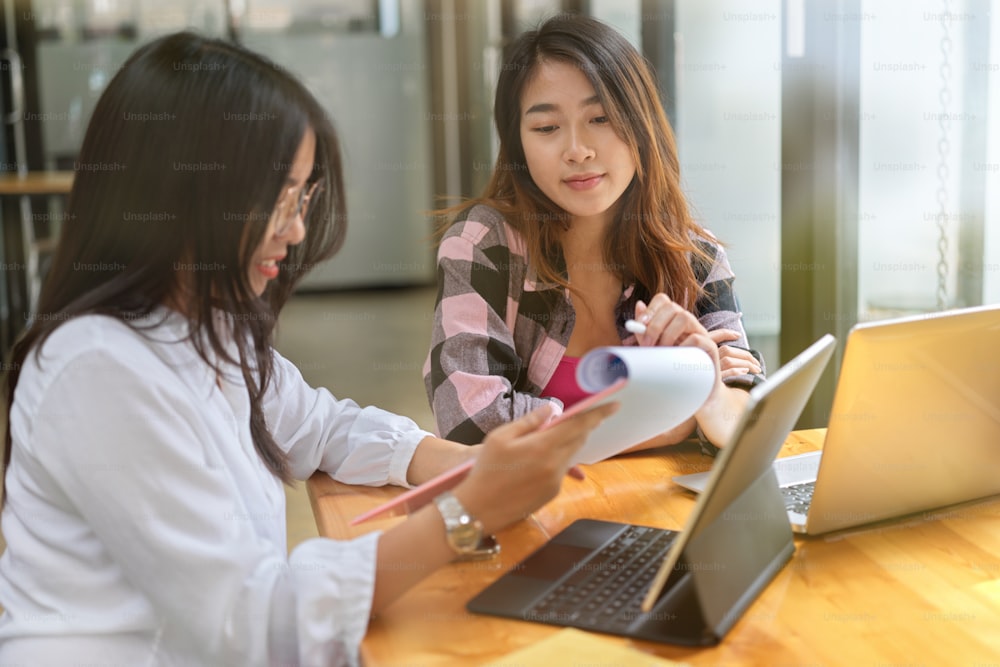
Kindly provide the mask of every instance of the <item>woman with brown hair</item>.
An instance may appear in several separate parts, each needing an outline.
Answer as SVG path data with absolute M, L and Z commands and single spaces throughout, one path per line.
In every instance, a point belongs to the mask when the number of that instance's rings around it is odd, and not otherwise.
M 705 443 L 724 444 L 751 387 L 762 380 L 763 362 L 748 346 L 732 284 L 734 277 L 721 244 L 691 217 L 681 187 L 678 155 L 652 73 L 642 56 L 616 31 L 595 19 L 569 14 L 555 17 L 511 43 L 499 75 L 493 117 L 501 143 L 491 181 L 479 199 L 443 212 L 447 225 L 438 248 L 439 291 L 431 347 L 424 370 L 425 383 L 441 436 L 467 443 L 478 442 L 484 433 L 549 402 L 565 408 L 583 396 L 573 374 L 579 358 L 596 347 L 608 345 L 695 346 L 707 352 L 717 370 L 716 384 L 706 402 L 689 421 L 641 446 L 676 444 L 696 431 Z

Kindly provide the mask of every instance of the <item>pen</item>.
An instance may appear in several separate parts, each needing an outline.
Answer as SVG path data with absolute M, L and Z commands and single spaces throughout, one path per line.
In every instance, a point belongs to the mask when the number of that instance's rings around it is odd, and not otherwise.
M 626 330 L 634 334 L 640 335 L 646 333 L 646 326 L 638 321 L 630 319 L 625 322 L 624 326 Z

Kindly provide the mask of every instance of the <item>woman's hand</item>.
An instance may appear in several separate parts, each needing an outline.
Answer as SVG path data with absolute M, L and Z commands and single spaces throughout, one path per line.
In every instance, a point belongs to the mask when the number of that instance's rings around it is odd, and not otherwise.
M 720 350 L 718 344 L 694 315 L 662 293 L 658 293 L 650 301 L 648 306 L 642 301 L 638 301 L 635 310 L 635 319 L 646 327 L 645 333 L 635 335 L 640 346 L 688 346 L 700 348 L 708 354 L 716 371 L 716 386 L 721 386 Z
M 455 488 L 454 493 L 471 514 L 481 521 L 487 533 L 495 532 L 527 516 L 557 495 L 564 477 L 573 470 L 570 464 L 574 455 L 584 443 L 588 434 L 602 421 L 617 410 L 619 403 L 613 402 L 599 406 L 565 419 L 555 425 L 539 430 L 551 415 L 551 407 L 542 407 L 515 421 L 496 428 L 488 434 L 474 466 L 465 480 Z
M 692 346 L 704 350 L 709 356 L 715 368 L 715 381 L 711 392 L 703 404 L 694 414 L 694 421 L 710 441 L 722 447 L 728 441 L 748 398 L 748 394 L 743 390 L 726 386 L 722 379 L 751 371 L 759 372 L 760 368 L 755 359 L 750 363 L 750 352 L 719 343 L 738 338 L 738 334 L 729 330 L 707 331 L 694 315 L 661 293 L 654 296 L 648 306 L 640 300 L 636 305 L 635 319 L 646 326 L 646 333 L 636 336 L 640 345 L 679 346 Z M 684 429 L 693 429 L 694 423 L 685 423 Z M 672 432 L 671 437 L 678 435 Z
M 722 379 L 748 374 L 759 374 L 762 370 L 759 362 L 747 349 L 722 344 L 728 341 L 739 340 L 740 336 L 739 332 L 729 329 L 716 329 L 707 333 L 719 347 L 720 370 Z
M 592 429 L 617 409 L 619 403 L 608 403 L 564 419 L 553 425 L 542 428 L 551 415 L 551 407 L 540 408 L 522 418 L 490 431 L 481 448 L 456 450 L 457 444 L 429 437 L 419 443 L 415 454 L 426 458 L 415 468 L 411 463 L 410 480 L 420 479 L 437 467 L 432 461 L 444 453 L 448 456 L 475 456 L 476 461 L 470 473 L 453 491 L 466 510 L 480 521 L 486 534 L 494 533 L 508 525 L 525 517 L 555 496 L 559 490 L 563 479 L 572 469 L 570 463 Z M 436 507 L 431 502 L 380 535 L 376 559 L 376 575 L 372 606 L 373 613 L 380 611 L 429 573 L 455 558 L 455 553 L 447 543 L 444 524 Z

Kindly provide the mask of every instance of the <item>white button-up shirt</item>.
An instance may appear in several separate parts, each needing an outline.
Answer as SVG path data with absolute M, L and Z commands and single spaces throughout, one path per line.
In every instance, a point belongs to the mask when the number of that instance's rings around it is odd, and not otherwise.
M 250 435 L 248 394 L 237 367 L 218 379 L 185 340 L 188 324 L 178 314 L 162 309 L 163 322 L 139 331 L 107 316 L 85 316 L 61 325 L 42 347 L 41 358 L 29 353 L 18 382 L 11 418 L 13 445 L 2 524 L 8 547 L 0 560 L 0 664 L 33 666 L 99 663 L 103 665 L 325 665 L 354 663 L 367 625 L 373 591 L 377 533 L 351 541 L 310 539 L 287 554 L 284 488 L 259 460 Z M 349 484 L 406 486 L 406 472 L 417 443 L 430 434 L 408 419 L 332 396 L 327 390 L 310 388 L 290 362 L 277 356 L 274 378 L 262 402 L 268 428 L 287 453 L 294 477 L 304 480 L 318 468 Z

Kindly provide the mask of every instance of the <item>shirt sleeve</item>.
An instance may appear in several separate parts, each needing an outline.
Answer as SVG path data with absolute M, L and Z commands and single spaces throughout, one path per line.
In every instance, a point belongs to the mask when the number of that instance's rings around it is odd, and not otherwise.
M 353 541 L 309 540 L 286 557 L 282 547 L 260 536 L 249 523 L 232 517 L 248 515 L 232 475 L 219 458 L 218 448 L 189 388 L 175 376 L 132 367 L 117 359 L 113 351 L 103 349 L 69 361 L 45 391 L 24 452 L 70 502 L 98 539 L 124 578 L 145 596 L 154 611 L 166 646 L 197 647 L 207 664 L 258 665 L 285 664 L 321 665 L 354 663 L 367 626 L 374 587 L 377 533 Z
M 748 350 L 761 365 L 761 374 L 746 374 L 725 379 L 725 383 L 730 386 L 748 389 L 764 381 L 766 371 L 763 357 L 758 351 L 751 348 L 742 321 L 742 314 L 737 296 L 733 288 L 735 276 L 723 247 L 716 243 L 703 243 L 703 247 L 713 260 L 706 270 L 699 271 L 696 263 L 696 274 L 703 274 L 702 286 L 704 291 L 695 306 L 695 314 L 706 330 L 729 329 L 739 332 L 739 339 L 722 343 Z
M 438 291 L 430 351 L 424 369 L 425 385 L 438 430 L 442 437 L 467 444 L 480 443 L 486 433 L 551 401 L 517 389 L 518 380 L 527 373 L 526 362 L 518 355 L 507 312 L 511 306 L 510 283 L 511 251 L 498 237 L 497 227 L 466 219 L 456 224 L 443 238 L 438 251 Z
M 424 438 L 433 435 L 409 419 L 372 406 L 362 407 L 350 399 L 336 399 L 326 388 L 313 388 L 307 384 L 295 366 L 275 352 L 274 377 L 263 402 L 268 426 L 279 445 L 285 448 L 293 474 L 298 479 L 306 479 L 318 469 L 326 472 L 339 481 L 352 484 L 375 486 L 387 484 L 408 487 L 407 470 L 416 447 Z

